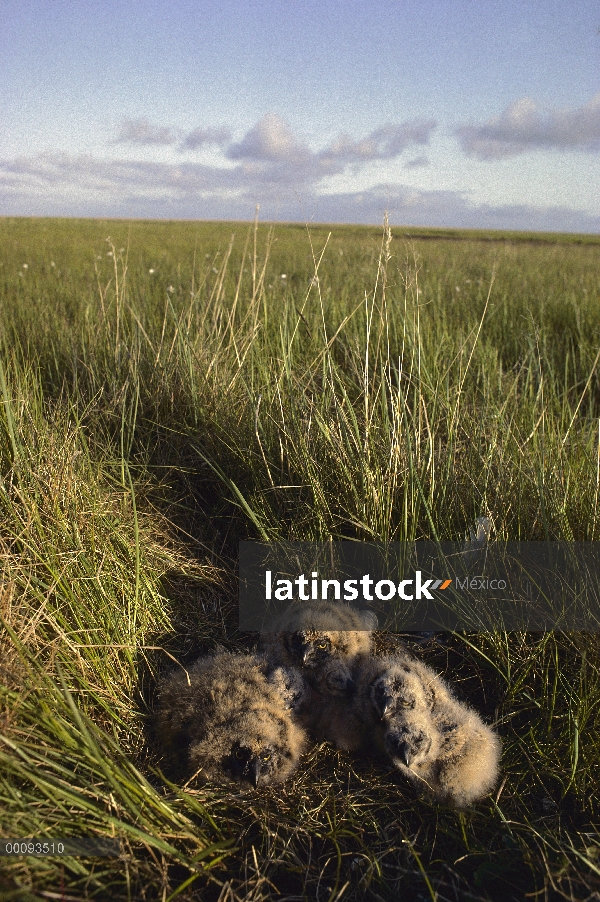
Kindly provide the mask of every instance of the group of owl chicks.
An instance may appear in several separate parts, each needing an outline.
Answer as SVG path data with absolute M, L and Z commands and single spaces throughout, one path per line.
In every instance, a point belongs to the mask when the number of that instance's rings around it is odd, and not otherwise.
M 432 669 L 403 649 L 385 657 L 373 655 L 373 633 L 377 623 L 374 613 L 331 602 L 294 603 L 260 639 L 258 653 L 245 655 L 221 652 L 200 659 L 186 671 L 178 670 L 162 683 L 157 720 L 158 734 L 164 749 L 173 756 L 183 753 L 190 778 L 243 781 L 257 787 L 286 780 L 297 767 L 310 739 L 326 741 L 345 751 L 379 751 L 419 790 L 435 800 L 461 807 L 471 804 L 491 790 L 497 781 L 500 739 L 473 710 L 456 699 L 448 685 Z

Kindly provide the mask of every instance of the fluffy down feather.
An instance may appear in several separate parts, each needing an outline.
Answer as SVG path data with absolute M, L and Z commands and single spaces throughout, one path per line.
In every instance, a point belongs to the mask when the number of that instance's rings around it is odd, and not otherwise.
M 273 665 L 301 668 L 306 679 L 315 690 L 323 695 L 343 695 L 354 689 L 352 666 L 359 656 L 370 653 L 372 645 L 372 632 L 377 624 L 376 614 L 370 611 L 361 611 L 340 603 L 323 601 L 319 602 L 294 603 L 274 622 L 272 631 L 261 634 L 260 649 Z
M 456 699 L 447 685 L 431 668 L 405 654 L 401 653 L 391 657 L 363 659 L 357 675 L 358 689 L 355 700 L 356 713 L 366 732 L 371 731 L 379 748 L 386 753 L 397 768 L 417 787 L 428 792 L 437 800 L 461 807 L 471 804 L 491 790 L 497 781 L 501 747 L 499 738 L 481 719 L 477 713 Z
M 215 780 L 226 779 L 250 783 L 255 787 L 285 780 L 296 768 L 306 743 L 306 733 L 292 715 L 293 706 L 301 707 L 306 701 L 306 689 L 297 674 L 281 667 L 269 673 L 264 659 L 254 655 L 242 655 L 220 652 L 215 655 L 202 658 L 188 669 L 189 679 L 184 671 L 177 671 L 167 678 L 162 685 L 157 721 L 157 733 L 164 746 L 175 759 L 184 752 L 188 771 L 197 772 L 200 779 Z

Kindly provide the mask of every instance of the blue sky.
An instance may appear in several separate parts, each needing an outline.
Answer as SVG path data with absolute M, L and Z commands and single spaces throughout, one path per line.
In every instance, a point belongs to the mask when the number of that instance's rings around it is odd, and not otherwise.
M 250 219 L 258 202 L 264 219 L 380 223 L 387 209 L 392 224 L 600 232 L 600 7 L 596 0 L 484 0 L 269 0 L 202 2 L 175 0 L 69 0 L 0 0 L 0 210 L 1 214 Z

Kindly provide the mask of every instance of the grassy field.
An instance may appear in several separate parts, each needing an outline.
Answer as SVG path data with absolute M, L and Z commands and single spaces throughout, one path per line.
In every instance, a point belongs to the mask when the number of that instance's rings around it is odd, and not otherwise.
M 4 859 L 0 865 L 0 900 L 84 899 L 323 900 L 597 899 L 600 892 L 600 644 L 596 635 L 461 634 L 417 649 L 498 729 L 503 741 L 502 781 L 493 795 L 463 813 L 418 799 L 394 771 L 325 747 L 313 748 L 292 780 L 276 792 L 175 785 L 152 734 L 152 714 L 157 676 L 213 647 L 251 648 L 256 637 L 236 632 L 236 552 L 239 539 L 461 539 L 477 516 L 488 515 L 500 539 L 600 540 L 600 238 L 568 236 L 234 224 L 0 219 L 0 836 L 118 836 L 126 852 L 121 859 Z

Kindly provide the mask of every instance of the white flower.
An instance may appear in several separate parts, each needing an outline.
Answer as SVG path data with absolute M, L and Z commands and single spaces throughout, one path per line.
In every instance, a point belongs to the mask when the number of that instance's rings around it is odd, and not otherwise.
M 22 264 L 22 268 L 26 270 L 27 268 L 28 270 L 29 266 L 27 263 L 23 263 L 25 264 Z
M 113 252 L 111 251 L 107 252 L 106 251 L 106 255 L 110 257 L 114 256 L 113 255 Z
M 281 278 L 282 280 L 286 280 L 287 279 L 287 275 L 285 274 L 281 274 Z
M 54 261 L 51 261 L 50 264 L 51 267 L 54 268 L 55 268 L 56 265 Z
M 153 274 L 155 273 L 155 269 L 153 268 L 151 268 L 148 270 L 149 274 Z
M 172 294 L 175 291 L 174 286 L 170 285 L 169 285 L 167 289 L 168 292 Z

